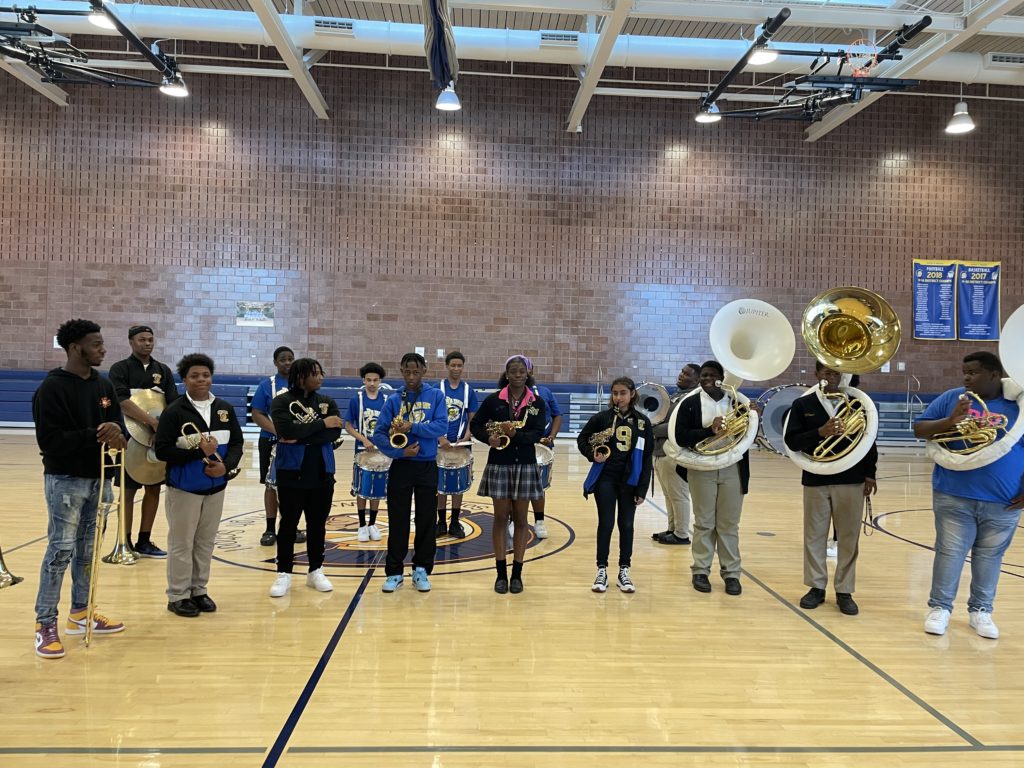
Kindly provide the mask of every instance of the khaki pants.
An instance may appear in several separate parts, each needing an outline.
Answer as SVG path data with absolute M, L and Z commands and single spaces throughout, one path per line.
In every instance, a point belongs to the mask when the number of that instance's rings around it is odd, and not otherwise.
M 828 537 L 830 521 L 834 524 L 838 541 L 838 555 L 833 587 L 837 593 L 853 593 L 855 589 L 855 575 L 864 500 L 864 483 L 803 488 L 804 510 L 804 583 L 809 587 L 824 589 L 829 581 L 826 558 L 826 542 Z
M 731 577 L 739 578 L 741 569 L 738 530 L 743 498 L 738 465 L 734 465 L 715 471 L 687 470 L 692 503 L 694 528 L 692 540 L 692 552 L 694 561 L 691 569 L 693 574 L 709 575 L 714 555 L 717 549 L 722 578 Z
M 691 499 L 688 483 L 676 471 L 677 464 L 669 456 L 655 458 L 654 463 L 655 472 L 665 497 L 668 517 L 668 530 L 672 531 L 678 538 L 690 538 Z
M 224 502 L 224 491 L 209 495 L 199 495 L 168 487 L 165 504 L 168 522 L 167 595 L 170 602 L 207 594 L 207 588 L 214 545 Z

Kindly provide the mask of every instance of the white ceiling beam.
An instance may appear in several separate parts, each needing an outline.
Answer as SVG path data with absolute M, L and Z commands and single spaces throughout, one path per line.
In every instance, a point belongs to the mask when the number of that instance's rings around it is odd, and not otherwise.
M 303 57 L 303 64 L 308 69 L 316 64 L 330 52 L 324 48 L 319 50 L 309 50 Z
M 50 100 L 60 106 L 67 106 L 68 100 L 68 94 L 63 90 L 52 84 L 42 82 L 40 74 L 23 62 L 0 58 L 0 68 Z
M 307 99 L 314 112 L 319 119 L 327 120 L 329 116 L 327 104 L 312 76 L 303 61 L 301 50 L 294 45 L 282 22 L 281 18 L 271 0 L 249 0 L 249 4 L 257 16 L 298 86 Z
M 888 78 L 911 78 L 935 60 L 961 45 L 970 38 L 981 32 L 990 24 L 1020 5 L 1021 0 L 981 0 L 965 17 L 964 30 L 958 33 L 935 34 L 902 60 L 880 71 L 879 75 Z M 874 92 L 863 96 L 860 102 L 837 108 L 828 113 L 820 122 L 814 124 L 805 131 L 805 141 L 812 142 L 827 134 L 881 98 L 885 93 Z
M 604 19 L 595 49 L 589 61 L 585 66 L 585 75 L 576 95 L 569 116 L 566 131 L 574 133 L 581 130 L 582 120 L 597 87 L 616 40 L 629 17 L 629 12 L 633 5 L 633 0 L 617 0 L 612 14 Z

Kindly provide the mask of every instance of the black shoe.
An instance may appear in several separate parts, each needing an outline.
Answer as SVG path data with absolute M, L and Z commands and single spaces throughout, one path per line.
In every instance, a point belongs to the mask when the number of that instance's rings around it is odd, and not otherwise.
M 814 609 L 825 601 L 825 589 L 810 588 L 808 592 L 800 599 L 799 604 L 801 608 L 808 609 Z
M 435 537 L 440 538 L 448 535 L 448 528 L 446 524 L 443 520 L 439 520 L 436 525 L 435 532 Z
M 704 574 L 695 574 L 692 578 L 692 585 L 695 590 L 704 593 L 709 593 L 713 590 L 708 576 Z
M 295 538 L 295 543 L 301 544 L 307 542 L 307 532 L 304 530 L 297 530 Z
M 836 592 L 836 601 L 840 611 L 846 615 L 857 615 L 859 612 L 859 608 L 850 593 L 840 593 Z
M 671 531 L 656 535 L 658 536 L 654 539 L 659 543 L 669 545 L 691 545 L 691 540 L 687 537 L 679 537 Z
M 198 596 L 193 596 L 192 600 L 199 612 L 215 612 L 217 609 L 216 603 L 207 595 L 202 595 Z
M 508 579 L 498 577 L 495 582 L 494 587 L 494 591 L 499 594 L 506 594 L 509 590 L 509 583 Z
M 186 598 L 181 600 L 170 602 L 167 605 L 168 610 L 179 616 L 186 617 L 195 617 L 199 615 L 199 609 L 194 601 L 190 598 Z
M 524 586 L 522 580 L 518 578 L 513 577 L 510 582 L 509 587 L 509 591 L 514 594 L 518 594 L 523 592 Z
M 742 592 L 742 587 L 738 578 L 732 577 L 727 577 L 725 580 L 725 592 L 729 595 L 740 595 Z
M 276 543 L 276 536 L 275 532 L 271 531 L 265 531 L 262 535 L 260 539 L 260 546 L 274 546 Z
M 465 538 L 466 534 L 461 522 L 453 522 L 448 528 L 448 535 L 456 539 L 460 539 Z
M 657 541 L 663 537 L 673 532 L 670 530 L 665 530 L 667 531 L 657 532 L 652 534 L 652 539 Z

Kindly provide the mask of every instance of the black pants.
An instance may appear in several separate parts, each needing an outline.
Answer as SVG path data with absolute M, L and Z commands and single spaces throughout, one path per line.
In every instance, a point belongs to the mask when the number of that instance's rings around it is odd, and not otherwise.
M 629 567 L 631 564 L 636 506 L 634 499 L 634 488 L 617 481 L 599 481 L 594 491 L 598 514 L 597 553 L 597 567 L 607 567 L 612 533 L 616 522 L 616 504 L 618 508 L 617 518 L 619 533 L 619 567 Z
M 292 488 L 279 486 L 277 490 L 281 517 L 277 537 L 277 572 L 291 573 L 293 568 L 295 537 L 300 516 L 305 512 L 307 529 L 306 549 L 310 572 L 322 567 L 324 560 L 326 522 L 332 505 L 334 488 L 333 476 L 329 481 L 316 488 Z
M 435 529 L 437 505 L 436 501 L 438 473 L 436 462 L 430 461 L 416 461 L 408 459 L 398 459 L 393 461 L 389 471 L 387 494 L 388 528 L 388 544 L 385 571 L 387 575 L 399 575 L 403 573 L 405 559 L 408 553 L 412 500 L 415 493 L 416 531 L 414 541 L 413 567 L 423 567 L 428 574 L 432 571 L 436 549 Z

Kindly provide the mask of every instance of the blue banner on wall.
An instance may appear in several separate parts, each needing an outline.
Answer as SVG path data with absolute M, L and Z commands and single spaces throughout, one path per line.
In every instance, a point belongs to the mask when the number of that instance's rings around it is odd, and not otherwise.
M 958 269 L 958 295 L 959 339 L 964 340 L 987 341 L 999 340 L 999 329 L 1000 262 L 960 262 Z
M 913 264 L 913 339 L 932 339 L 953 340 L 957 339 L 956 294 L 957 260 L 922 260 L 914 259 Z

